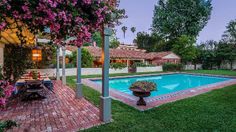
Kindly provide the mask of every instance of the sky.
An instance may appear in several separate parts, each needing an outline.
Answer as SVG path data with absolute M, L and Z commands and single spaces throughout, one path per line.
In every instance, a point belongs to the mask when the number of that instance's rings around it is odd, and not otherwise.
M 128 44 L 132 44 L 133 40 L 135 37 L 137 32 L 141 32 L 143 31 L 151 33 L 150 32 L 149 28 L 150 29 L 152 22 L 153 13 L 154 7 L 158 2 L 158 0 L 120 0 L 120 8 L 124 9 L 126 10 L 126 14 L 129 18 L 122 20 L 122 25 L 116 27 L 117 31 L 117 38 L 118 36 L 120 42 L 123 43 Z M 212 0 L 212 4 L 213 8 L 210 20 L 209 20 L 207 25 L 204 28 L 199 34 L 198 38 L 197 43 L 204 42 L 208 40 L 216 40 L 216 41 L 220 40 L 223 33 L 226 29 L 226 25 L 230 22 L 228 21 L 236 19 L 236 0 Z M 125 39 L 121 28 L 123 26 L 127 26 L 128 28 Z M 136 27 L 136 32 L 134 35 L 130 30 L 131 27 Z

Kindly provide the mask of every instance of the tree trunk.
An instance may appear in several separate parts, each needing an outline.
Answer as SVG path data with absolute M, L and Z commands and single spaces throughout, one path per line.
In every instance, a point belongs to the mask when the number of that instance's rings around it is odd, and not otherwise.
M 230 67 L 232 71 L 233 69 L 233 61 L 230 61 Z

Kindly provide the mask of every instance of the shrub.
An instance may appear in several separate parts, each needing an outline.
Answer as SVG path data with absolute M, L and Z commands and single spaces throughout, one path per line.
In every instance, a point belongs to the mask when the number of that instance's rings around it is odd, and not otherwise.
M 146 92 L 147 91 L 156 91 L 157 89 L 157 87 L 155 83 L 146 81 L 138 81 L 134 83 L 130 86 L 130 88 L 128 89 L 132 90 L 139 89 L 137 90 L 142 90 Z
M 142 62 L 136 62 L 132 64 L 134 65 L 130 66 L 134 68 L 137 67 L 151 67 L 155 65 L 147 64 L 146 64 Z
M 13 127 L 17 127 L 17 123 L 14 121 L 8 120 L 6 121 L 0 122 L 0 132 L 2 132 L 12 128 Z
M 121 69 L 122 69 L 126 67 L 126 64 L 122 63 L 111 63 L 110 66 L 111 69 L 116 69 L 114 70 Z
M 165 63 L 163 66 L 163 70 L 166 71 L 179 71 L 183 69 L 183 65 L 181 64 L 175 64 L 169 63 Z
M 82 55 L 81 62 L 83 64 L 81 64 L 83 68 L 91 68 L 93 65 L 93 57 L 89 52 L 87 49 L 83 48 L 82 47 L 81 53 L 82 51 Z M 71 68 L 72 66 L 76 67 L 77 63 L 77 51 L 74 51 L 70 57 L 69 55 L 69 60 L 71 64 Z
M 0 81 L 0 107 L 5 106 L 8 99 L 12 94 L 12 93 L 14 89 L 15 88 L 11 85 L 10 84 L 8 81 Z
M 13 81 L 16 81 L 20 76 L 24 74 L 26 69 L 28 69 L 32 68 L 33 62 L 32 64 L 31 57 L 31 49 L 23 47 L 21 47 L 17 45 L 6 45 L 4 49 L 4 68 L 3 66 L 4 74 L 4 78 L 5 76 L 7 80 L 10 80 L 13 76 Z

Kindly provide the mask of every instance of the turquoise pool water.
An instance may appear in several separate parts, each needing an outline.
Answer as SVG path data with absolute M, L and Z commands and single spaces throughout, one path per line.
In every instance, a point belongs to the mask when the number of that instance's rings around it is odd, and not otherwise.
M 132 95 L 132 93 L 129 89 L 129 88 L 131 85 L 133 83 L 137 81 L 148 81 L 153 82 L 157 84 L 157 91 L 152 92 L 151 97 L 167 94 L 179 91 L 206 85 L 220 82 L 230 80 L 230 78 L 217 77 L 203 76 L 194 75 L 186 74 L 170 74 L 168 75 L 146 76 L 138 77 L 127 78 L 111 79 L 109 80 L 109 84 L 110 88 Z M 99 84 L 101 84 L 101 80 L 96 80 L 95 82 Z

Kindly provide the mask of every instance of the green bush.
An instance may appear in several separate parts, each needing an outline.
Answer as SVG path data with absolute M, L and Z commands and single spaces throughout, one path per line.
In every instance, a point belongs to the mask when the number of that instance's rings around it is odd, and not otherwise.
M 94 60 L 92 55 L 91 55 L 87 49 L 83 48 L 82 47 L 81 53 L 82 51 L 82 56 L 81 60 L 82 58 L 81 63 L 83 64 L 81 64 L 83 68 L 91 68 L 93 65 L 93 60 Z M 76 67 L 77 63 L 77 51 L 74 51 L 70 57 L 69 55 L 69 60 L 71 64 L 71 66 L 72 66 Z
M 142 62 L 136 62 L 132 64 L 134 65 L 130 66 L 135 68 L 136 67 L 151 67 L 155 65 L 147 64 L 146 64 Z
M 17 127 L 17 123 L 14 121 L 9 120 L 5 121 L 2 121 L 4 122 L 0 121 L 0 132 L 2 132 L 12 128 L 13 127 Z
M 175 64 L 169 63 L 165 63 L 163 66 L 163 70 L 166 71 L 179 71 L 183 69 L 183 65 L 181 64 Z
M 110 66 L 111 69 L 116 69 L 114 70 L 121 69 L 122 69 L 126 67 L 126 64 L 122 63 L 111 63 Z
M 12 76 L 13 78 L 12 82 L 13 81 L 16 81 L 20 76 L 24 74 L 26 69 L 28 69 L 32 68 L 33 62 L 32 64 L 31 57 L 31 48 L 21 47 L 17 45 L 12 45 L 8 44 L 10 45 L 6 45 L 4 49 L 4 65 L 3 69 L 4 73 L 4 78 L 5 76 L 7 80 L 10 80 Z

